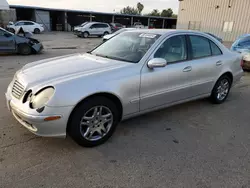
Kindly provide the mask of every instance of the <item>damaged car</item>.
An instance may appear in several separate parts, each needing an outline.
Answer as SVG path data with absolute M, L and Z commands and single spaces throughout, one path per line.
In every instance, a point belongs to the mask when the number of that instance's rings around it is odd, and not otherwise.
M 29 55 L 34 53 L 38 53 L 43 49 L 43 45 L 38 40 L 31 38 L 31 34 L 27 32 L 23 32 L 22 34 L 14 34 L 0 27 L 0 54 L 11 53 L 17 53 L 23 55 Z

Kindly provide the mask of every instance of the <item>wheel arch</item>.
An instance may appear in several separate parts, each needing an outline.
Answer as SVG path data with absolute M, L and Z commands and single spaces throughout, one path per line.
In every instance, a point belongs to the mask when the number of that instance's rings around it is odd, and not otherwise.
M 224 73 L 217 79 L 216 83 L 222 76 L 228 76 L 231 80 L 231 84 L 232 84 L 234 80 L 233 81 L 233 76 L 232 72 L 228 71 Z
M 123 114 L 123 105 L 120 98 L 116 95 L 112 93 L 108 92 L 98 92 L 100 93 L 95 93 L 87 96 L 81 99 L 75 106 L 70 113 L 67 123 L 66 131 L 68 132 L 69 125 L 72 119 L 72 116 L 74 112 L 77 108 L 80 105 L 84 102 L 91 99 L 91 98 L 98 97 L 105 97 L 109 99 L 113 102 L 114 102 L 119 111 L 119 122 L 122 118 Z

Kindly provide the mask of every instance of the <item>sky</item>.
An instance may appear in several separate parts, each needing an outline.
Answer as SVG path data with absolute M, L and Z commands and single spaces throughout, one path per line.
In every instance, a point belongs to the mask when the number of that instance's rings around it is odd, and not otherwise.
M 123 7 L 130 6 L 136 6 L 138 0 L 108 0 L 104 1 L 100 0 L 7 0 L 10 5 L 18 5 L 37 6 L 51 8 L 71 9 L 80 10 L 92 11 L 103 12 L 120 12 L 120 11 Z M 144 6 L 143 14 L 144 13 L 148 13 L 152 11 L 153 9 L 157 9 L 161 11 L 163 9 L 172 8 L 174 12 L 174 13 L 178 13 L 179 0 L 142 0 L 140 1 Z

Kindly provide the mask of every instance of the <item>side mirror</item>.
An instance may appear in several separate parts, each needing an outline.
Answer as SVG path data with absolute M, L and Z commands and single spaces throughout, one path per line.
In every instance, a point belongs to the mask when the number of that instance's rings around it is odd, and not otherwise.
M 167 65 L 167 61 L 165 59 L 161 58 L 154 58 L 150 60 L 147 64 L 148 68 L 153 69 L 153 68 L 164 67 Z
M 14 25 L 14 23 L 13 22 L 9 22 L 8 25 Z

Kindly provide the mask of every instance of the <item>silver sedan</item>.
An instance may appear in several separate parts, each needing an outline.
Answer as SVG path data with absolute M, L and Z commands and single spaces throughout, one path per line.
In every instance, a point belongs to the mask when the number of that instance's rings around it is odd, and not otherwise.
M 114 37 L 87 53 L 83 54 L 76 54 L 33 62 L 26 65 L 16 73 L 6 92 L 7 105 L 14 117 L 25 127 L 36 135 L 54 137 L 64 137 L 68 134 L 80 145 L 90 147 L 101 144 L 110 138 L 119 122 L 128 118 L 188 101 L 208 97 L 215 103 L 219 104 L 225 101 L 232 85 L 239 81 L 243 73 L 241 65 L 242 57 L 237 53 L 231 52 L 213 37 L 201 32 L 179 30 L 143 30 L 139 29 L 122 33 Z

